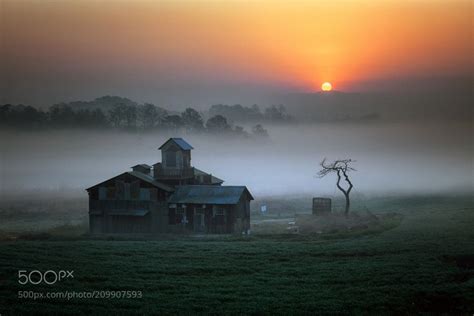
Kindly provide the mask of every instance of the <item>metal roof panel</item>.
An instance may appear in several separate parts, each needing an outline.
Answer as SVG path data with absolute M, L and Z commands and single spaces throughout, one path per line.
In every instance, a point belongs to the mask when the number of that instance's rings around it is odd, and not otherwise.
M 126 209 L 122 210 L 117 210 L 109 211 L 108 213 L 109 215 L 120 216 L 144 216 L 149 213 L 149 210 L 143 209 L 133 210 L 129 210 Z
M 186 204 L 218 204 L 222 205 L 231 204 L 237 204 L 244 193 L 248 194 L 252 201 L 253 197 L 245 186 L 226 186 L 204 185 L 185 185 L 177 187 L 175 192 L 167 202 L 173 204 L 179 203 Z
M 192 146 L 183 139 L 181 138 L 170 138 L 163 144 L 158 148 L 161 149 L 169 142 L 172 141 L 178 145 L 182 150 L 190 150 L 194 149 Z
M 128 174 L 140 179 L 153 185 L 154 186 L 159 188 L 168 192 L 173 192 L 174 188 L 172 187 L 157 181 L 152 177 L 149 175 L 140 172 L 134 171 L 129 171 L 108 179 L 90 187 L 85 190 L 89 190 L 102 184 L 108 181 L 112 180 L 125 174 Z
M 204 175 L 210 175 L 211 177 L 211 183 L 213 184 L 217 184 L 222 183 L 225 181 L 221 179 L 199 169 L 195 167 L 194 168 L 194 172 L 195 176 Z

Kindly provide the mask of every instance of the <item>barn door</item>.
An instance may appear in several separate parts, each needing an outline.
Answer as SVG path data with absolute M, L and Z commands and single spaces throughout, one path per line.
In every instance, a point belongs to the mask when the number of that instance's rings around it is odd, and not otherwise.
M 194 221 L 194 232 L 201 233 L 205 232 L 205 213 L 203 208 L 195 208 Z

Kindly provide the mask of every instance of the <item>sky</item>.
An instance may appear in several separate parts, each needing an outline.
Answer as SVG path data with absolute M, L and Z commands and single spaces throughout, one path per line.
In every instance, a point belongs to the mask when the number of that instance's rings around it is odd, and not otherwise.
M 266 95 L 278 93 L 317 92 L 324 81 L 330 81 L 336 90 L 353 92 L 408 91 L 448 89 L 460 82 L 472 84 L 473 62 L 472 3 L 468 0 L 378 0 L 292 1 L 280 0 L 232 1 L 70 0 L 57 1 L 39 0 L 0 0 L 1 57 L 1 103 L 49 104 L 62 101 L 87 100 L 103 95 L 121 95 L 143 102 L 165 103 L 169 105 L 194 102 L 251 103 Z

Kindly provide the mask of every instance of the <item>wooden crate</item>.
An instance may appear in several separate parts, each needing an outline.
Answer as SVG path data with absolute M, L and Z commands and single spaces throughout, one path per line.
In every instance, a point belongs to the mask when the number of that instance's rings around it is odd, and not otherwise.
M 331 212 L 332 204 L 332 200 L 329 198 L 325 198 L 315 197 L 317 198 L 313 198 L 313 200 L 312 213 L 315 215 L 319 215 L 326 214 Z

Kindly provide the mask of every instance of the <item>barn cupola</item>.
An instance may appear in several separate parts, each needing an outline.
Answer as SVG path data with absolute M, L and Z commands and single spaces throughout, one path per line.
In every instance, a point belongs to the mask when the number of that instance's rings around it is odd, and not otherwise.
M 161 152 L 161 163 L 155 164 L 154 169 L 155 178 L 166 176 L 178 177 L 189 174 L 192 168 L 191 165 L 191 150 L 194 148 L 182 138 L 171 138 L 158 148 Z

